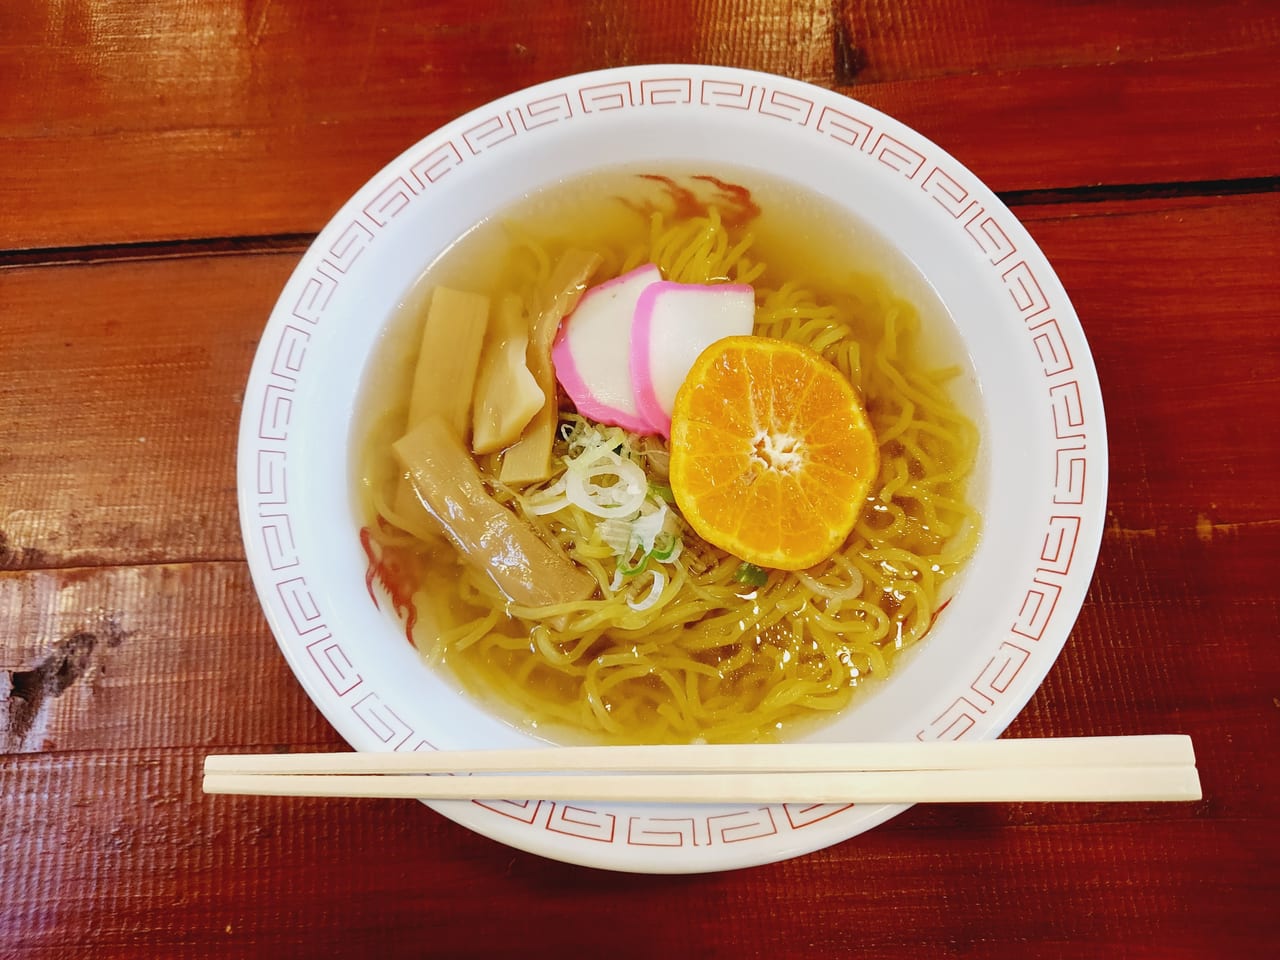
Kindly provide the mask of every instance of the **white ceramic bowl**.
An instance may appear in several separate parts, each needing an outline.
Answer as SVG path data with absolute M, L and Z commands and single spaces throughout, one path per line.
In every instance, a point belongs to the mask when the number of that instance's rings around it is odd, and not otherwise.
M 1104 518 L 1107 472 L 1104 412 L 1090 352 L 1070 302 L 1049 264 L 1016 219 L 976 177 L 929 140 L 864 104 L 793 80 L 730 68 L 660 65 L 614 69 L 560 79 L 501 98 L 432 133 L 381 170 L 332 218 L 297 266 L 266 326 L 246 390 L 239 443 L 239 498 L 247 556 L 266 617 L 297 678 L 326 717 L 354 748 L 366 751 L 518 746 L 530 740 L 462 695 L 420 663 L 397 625 L 370 603 L 350 488 L 349 433 L 365 362 L 399 299 L 428 262 L 476 222 L 541 186 L 602 166 L 669 161 L 754 168 L 803 185 L 872 223 L 918 270 L 950 313 L 973 367 L 983 432 L 982 541 L 952 601 L 922 645 L 885 683 L 808 739 L 969 739 L 998 737 L 1038 687 L 1068 636 L 1091 578 Z M 703 872 L 783 859 L 853 837 L 904 808 L 873 805 L 672 807 L 550 803 L 432 803 L 438 812 L 498 841 L 564 861 L 634 872 Z

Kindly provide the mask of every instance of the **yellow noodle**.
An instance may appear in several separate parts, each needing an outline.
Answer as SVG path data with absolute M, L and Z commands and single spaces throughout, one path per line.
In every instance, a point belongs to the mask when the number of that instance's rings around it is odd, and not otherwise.
M 661 567 L 669 578 L 656 603 L 640 612 L 627 605 L 638 593 L 633 584 L 612 588 L 614 553 L 600 540 L 595 519 L 576 507 L 525 519 L 600 581 L 601 591 L 591 599 L 535 610 L 506 603 L 486 575 L 438 557 L 439 545 L 416 542 L 389 504 L 396 469 L 372 451 L 392 434 L 401 412 L 390 412 L 364 454 L 363 507 L 378 546 L 419 563 L 451 593 L 444 631 L 420 619 L 414 638 L 425 654 L 439 657 L 470 690 L 507 704 L 515 715 L 613 740 L 642 742 L 755 740 L 773 738 L 790 724 L 844 708 L 858 684 L 889 672 L 898 653 L 927 633 L 942 601 L 947 580 L 974 550 L 980 526 L 964 486 L 976 460 L 978 433 L 947 395 L 946 382 L 955 370 L 923 370 L 914 358 L 920 323 L 909 305 L 897 300 L 874 278 L 851 277 L 847 288 L 831 298 L 790 279 L 774 285 L 764 263 L 751 259 L 751 232 L 727 230 L 714 206 L 705 215 L 672 222 L 664 213 L 651 214 L 641 242 L 601 253 L 618 274 L 652 261 L 666 278 L 686 282 L 753 282 L 757 300 L 756 333 L 806 344 L 830 360 L 862 394 L 881 449 L 881 467 L 862 516 L 836 559 L 807 573 L 824 592 L 818 594 L 797 575 L 773 571 L 764 585 L 755 589 L 734 580 L 741 564 L 684 529 L 685 552 Z M 532 315 L 538 283 L 548 275 L 555 252 L 514 226 L 512 288 Z M 520 494 L 495 486 L 496 496 L 519 513 Z M 635 445 L 664 466 L 665 451 L 648 441 Z M 642 576 L 638 594 L 646 593 L 650 578 Z

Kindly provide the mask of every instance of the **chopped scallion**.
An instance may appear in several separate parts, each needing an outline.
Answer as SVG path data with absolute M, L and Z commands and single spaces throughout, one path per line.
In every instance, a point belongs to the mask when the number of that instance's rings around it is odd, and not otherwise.
M 674 503 L 674 493 L 669 485 L 660 484 L 649 482 L 649 492 L 654 495 L 661 498 L 665 502 L 670 503 Z
M 765 585 L 769 576 L 768 571 L 751 563 L 743 562 L 734 575 L 734 581 L 751 586 L 760 587 Z

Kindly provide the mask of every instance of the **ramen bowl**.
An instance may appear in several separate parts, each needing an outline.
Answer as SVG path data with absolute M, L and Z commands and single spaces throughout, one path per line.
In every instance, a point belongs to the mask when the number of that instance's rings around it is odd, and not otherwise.
M 353 429 L 364 379 L 384 329 L 423 270 L 471 229 L 536 191 L 602 169 L 678 163 L 703 172 L 750 171 L 796 184 L 874 229 L 909 269 L 919 295 L 937 304 L 967 370 L 957 386 L 980 428 L 982 450 L 970 494 L 982 516 L 982 537 L 928 635 L 893 670 L 831 721 L 803 733 L 811 741 L 983 739 L 999 736 L 1038 687 L 1068 637 L 1091 578 L 1104 516 L 1107 474 L 1104 413 L 1091 354 L 1075 313 L 1052 268 L 1013 215 L 974 175 L 926 138 L 863 103 L 791 79 L 730 68 L 658 64 L 562 78 L 503 97 L 429 134 L 381 170 L 342 207 L 303 256 L 267 323 L 246 388 L 238 451 L 239 501 L 248 562 L 266 618 L 299 683 L 343 738 L 360 751 L 404 751 L 546 745 L 424 663 L 393 616 L 372 602 L 352 485 Z M 705 872 L 780 860 L 852 838 L 905 808 L 875 804 L 659 805 L 503 801 L 432 802 L 436 811 L 501 843 L 556 859 L 615 870 L 664 873 Z

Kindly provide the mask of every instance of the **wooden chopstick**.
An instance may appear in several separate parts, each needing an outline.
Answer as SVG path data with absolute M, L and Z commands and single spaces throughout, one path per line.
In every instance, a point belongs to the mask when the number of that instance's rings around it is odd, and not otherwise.
M 798 773 L 712 774 L 491 775 L 456 777 L 437 775 L 318 775 L 216 774 L 205 776 L 204 789 L 209 793 L 321 797 L 543 800 L 593 802 L 730 803 L 868 803 L 1062 801 L 1093 801 L 1097 802 L 1195 800 L 1201 797 L 1198 775 L 1192 766 L 1148 767 L 1099 767 Z
M 600 771 L 658 772 L 684 771 L 755 772 L 953 769 L 1037 765 L 1132 766 L 1194 764 L 1195 756 L 1190 738 L 1183 735 L 1005 739 L 988 741 L 684 745 L 567 746 L 508 750 L 211 755 L 205 759 L 204 773 L 353 774 Z
M 204 791 L 210 793 L 334 797 L 407 797 L 425 799 L 482 799 L 708 803 L 839 802 L 895 803 L 932 802 L 1199 800 L 1201 790 L 1190 738 L 1177 735 L 1154 736 L 1004 740 L 972 742 L 571 747 L 516 750 L 268 755 L 211 755 L 205 761 Z

